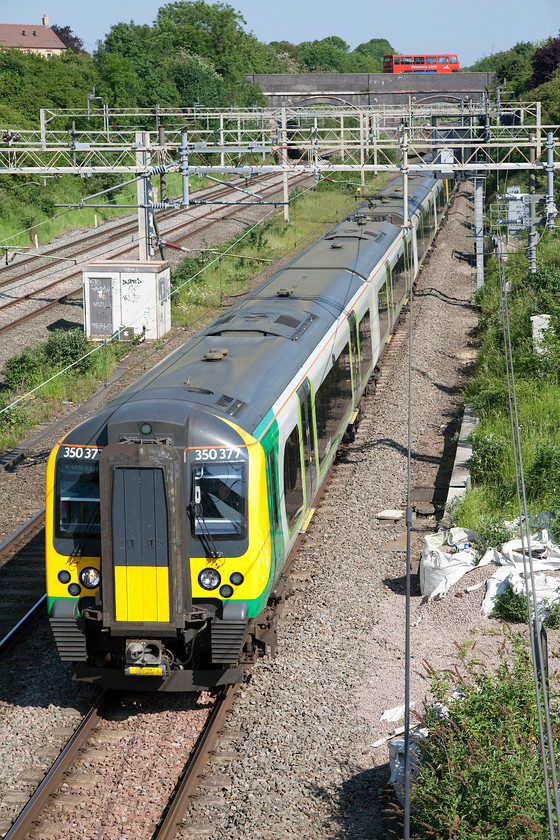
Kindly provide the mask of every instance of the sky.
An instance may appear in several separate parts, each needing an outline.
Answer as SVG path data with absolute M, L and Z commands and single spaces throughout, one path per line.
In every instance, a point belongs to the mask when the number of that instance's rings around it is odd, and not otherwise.
M 458 54 L 460 65 L 468 66 L 478 59 L 509 48 L 519 41 L 540 41 L 560 33 L 560 0 L 533 0 L 528 5 L 526 0 L 469 0 L 465 3 L 454 0 L 425 0 L 421 3 L 415 0 L 345 0 L 341 3 L 334 0 L 230 0 L 229 4 L 246 20 L 246 30 L 251 32 L 262 42 L 286 40 L 295 44 L 337 34 L 352 48 L 373 38 L 386 38 L 398 53 L 451 52 Z M 51 24 L 70 27 L 84 42 L 85 49 L 91 53 L 115 23 L 133 21 L 137 24 L 151 24 L 163 2 L 147 0 L 94 0 L 92 5 L 82 0 L 23 0 L 16 3 L 0 0 L 0 23 L 40 24 L 45 13 Z

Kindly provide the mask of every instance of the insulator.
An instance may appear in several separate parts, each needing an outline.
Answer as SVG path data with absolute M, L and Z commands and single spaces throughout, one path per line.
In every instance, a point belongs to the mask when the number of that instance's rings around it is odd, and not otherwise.
M 152 209 L 157 210 L 162 209 L 160 210 L 171 209 L 179 209 L 179 205 L 173 202 L 153 202 L 151 205 Z

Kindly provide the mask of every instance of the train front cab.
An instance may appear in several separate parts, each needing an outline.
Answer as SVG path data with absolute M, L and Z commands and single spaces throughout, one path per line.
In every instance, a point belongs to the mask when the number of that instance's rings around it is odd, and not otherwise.
M 201 412 L 190 415 L 188 445 L 179 448 L 158 437 L 157 422 L 141 441 L 132 439 L 130 427 L 118 431 L 129 438 L 100 447 L 62 445 L 53 452 L 48 468 L 47 587 L 50 621 L 62 660 L 72 662 L 75 677 L 108 687 L 173 691 L 206 688 L 242 679 L 244 659 L 251 661 L 250 632 L 266 601 L 271 582 L 270 549 L 264 452 L 254 439 L 230 421 Z

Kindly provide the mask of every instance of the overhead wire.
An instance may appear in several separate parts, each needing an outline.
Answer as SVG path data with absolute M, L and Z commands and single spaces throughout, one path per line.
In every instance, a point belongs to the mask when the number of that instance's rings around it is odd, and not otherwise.
M 120 328 L 115 335 L 119 335 L 123 331 L 134 326 L 137 321 L 144 319 L 147 313 L 151 312 L 186 286 L 191 283 L 205 271 L 220 260 L 223 256 L 233 249 L 249 234 L 276 212 L 276 208 L 272 208 L 265 216 L 242 233 L 231 245 L 184 282 L 170 291 L 169 296 L 142 313 L 130 323 Z M 104 347 L 104 342 L 100 344 L 43 382 L 0 409 L 0 415 L 5 413 L 26 399 L 31 397 L 43 387 L 79 364 L 86 358 Z M 297 196 L 289 197 L 289 202 L 293 201 L 299 196 L 313 187 L 302 189 Z
M 542 639 L 542 627 L 537 604 L 533 559 L 531 549 L 530 526 L 524 477 L 523 461 L 512 348 L 504 253 L 498 252 L 500 301 L 508 393 L 510 424 L 511 428 L 519 519 L 530 642 L 532 668 L 539 732 L 541 756 L 550 840 L 560 836 L 560 805 L 545 663 Z M 551 797 L 551 784 L 554 809 L 553 813 Z M 550 779 L 548 763 L 550 763 Z

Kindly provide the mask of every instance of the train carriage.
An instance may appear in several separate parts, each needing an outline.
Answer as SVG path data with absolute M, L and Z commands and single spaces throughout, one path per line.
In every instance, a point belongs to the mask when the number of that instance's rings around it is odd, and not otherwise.
M 371 206 L 360 209 L 134 383 L 100 411 L 70 432 L 52 451 L 47 472 L 47 590 L 50 621 L 61 658 L 72 663 L 74 677 L 109 687 L 172 691 L 207 688 L 241 680 L 245 666 L 276 643 L 274 603 L 279 597 L 283 568 L 344 435 L 352 432 L 363 393 L 410 292 L 411 286 L 439 224 L 444 184 L 429 177 L 410 178 L 409 229 L 402 229 L 402 194 L 392 183 L 378 193 Z

